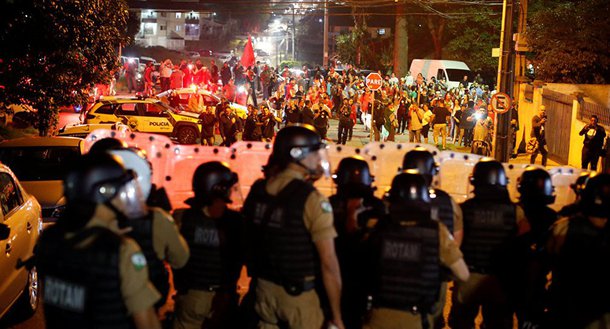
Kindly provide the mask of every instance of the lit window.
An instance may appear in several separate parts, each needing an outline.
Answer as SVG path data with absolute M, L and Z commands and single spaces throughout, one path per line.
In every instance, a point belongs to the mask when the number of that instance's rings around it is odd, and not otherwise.
M 177 31 L 175 32 L 180 32 L 181 30 L 181 26 L 179 25 L 177 25 L 175 29 Z
M 176 13 L 176 19 L 180 19 L 181 17 L 181 13 Z
M 378 30 L 378 35 L 385 35 L 386 33 L 386 32 L 385 28 L 381 28 L 379 29 Z

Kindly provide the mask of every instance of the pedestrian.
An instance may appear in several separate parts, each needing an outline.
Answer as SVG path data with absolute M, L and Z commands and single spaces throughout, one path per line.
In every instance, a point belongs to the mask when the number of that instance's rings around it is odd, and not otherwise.
M 386 207 L 382 200 L 374 196 L 373 177 L 366 161 L 361 156 L 353 156 L 341 159 L 333 178 L 338 192 L 329 198 L 333 211 L 334 225 L 338 235 L 335 241 L 335 247 L 342 275 L 343 293 L 341 297 L 341 306 L 346 328 L 362 328 L 363 319 L 366 313 L 368 293 L 366 289 L 367 284 L 366 280 L 370 277 L 372 268 L 362 262 L 363 256 L 368 253 L 368 237 L 373 228 L 386 216 Z
M 461 249 L 471 274 L 467 282 L 456 282 L 449 321 L 450 327 L 455 329 L 472 328 L 480 307 L 482 308 L 483 320 L 485 327 L 492 328 L 513 328 L 512 319 L 512 310 L 509 303 L 505 282 L 512 279 L 506 275 L 510 272 L 511 244 L 518 231 L 518 225 L 524 222 L 522 214 L 511 200 L 507 188 L 507 178 L 503 167 L 501 163 L 489 158 L 484 158 L 475 165 L 470 180 L 474 188 L 474 196 L 461 204 L 464 224 L 464 233 Z
M 224 107 L 224 111 L 220 113 L 219 124 L 221 135 L 223 138 L 221 145 L 229 147 L 230 146 L 237 141 L 236 137 L 239 130 L 239 125 L 237 116 L 233 113 L 231 108 L 228 104 Z
M 301 120 L 301 112 L 298 107 L 297 104 L 297 100 L 295 99 L 290 101 L 286 107 L 285 111 L 286 123 L 287 125 L 299 123 Z
M 245 141 L 262 141 L 262 124 L 259 120 L 259 116 L 258 111 L 253 105 L 248 105 L 248 115 L 245 122 L 244 126 L 244 130 L 242 138 Z
M 67 172 L 63 185 L 66 209 L 56 224 L 43 231 L 36 247 L 36 266 L 41 279 L 46 327 L 53 328 L 161 328 L 153 306 L 161 297 L 150 282 L 146 258 L 135 241 L 123 235 L 123 231 L 118 228 L 117 218 L 125 216 L 132 219 L 144 216 L 146 205 L 138 195 L 139 188 L 134 174 L 123 167 L 117 158 L 103 152 L 98 152 L 77 158 Z
M 125 62 L 124 66 L 125 72 L 125 77 L 127 84 L 128 92 L 131 93 L 138 90 L 138 89 L 136 81 L 136 75 L 138 67 L 137 63 L 132 59 L 130 59 Z
M 233 202 L 232 195 L 236 190 L 238 175 L 230 169 L 226 163 L 211 161 L 198 166 L 194 173 L 192 182 L 194 197 L 187 200 L 189 208 L 176 210 L 174 217 L 191 250 L 191 257 L 184 268 L 175 272 L 175 284 L 177 293 L 175 317 L 173 329 L 194 328 L 232 328 L 236 320 L 235 316 L 239 298 L 236 288 L 244 261 L 243 228 L 244 222 L 241 214 L 228 208 L 228 204 Z
M 265 64 L 260 74 L 260 79 L 262 86 L 263 98 L 261 98 L 265 101 L 269 99 L 270 94 L 271 76 L 272 74 L 270 69 L 268 65 L 266 64 Z
M 270 110 L 267 105 L 263 105 L 261 114 L 259 116 L 259 122 L 263 125 L 261 126 L 262 132 L 262 138 L 269 142 L 272 140 L 275 135 L 275 126 L 280 124 L 282 120 L 274 115 Z
M 320 328 L 325 320 L 315 288 L 317 275 L 323 282 L 331 312 L 330 322 L 339 328 L 344 329 L 340 308 L 341 282 L 340 270 L 334 249 L 335 230 L 333 226 L 332 205 L 312 184 L 324 174 L 328 167 L 325 145 L 312 126 L 304 125 L 283 127 L 277 134 L 265 171 L 266 178 L 258 181 L 253 185 L 244 205 L 244 213 L 247 220 L 247 237 L 251 254 L 248 261 L 248 272 L 254 279 L 256 296 L 255 309 L 260 318 L 259 327 L 276 327 L 282 324 L 290 328 Z
M 339 117 L 338 126 L 338 138 L 337 143 L 345 145 L 347 141 L 348 134 L 351 123 L 351 107 L 346 99 L 345 101 L 344 99 L 343 104 L 338 113 Z
M 405 92 L 402 93 L 396 115 L 398 122 L 397 133 L 402 135 L 408 127 L 409 113 L 410 105 L 407 97 Z
M 582 204 L 582 211 L 568 218 L 564 218 L 555 223 L 551 230 L 551 237 L 546 246 L 552 265 L 553 276 L 550 291 L 550 297 L 551 303 L 549 313 L 550 322 L 548 328 L 607 328 L 610 317 L 607 298 L 610 293 L 610 286 L 607 279 L 610 275 L 608 264 L 610 257 L 610 238 L 608 221 L 610 220 L 610 175 L 593 173 L 586 183 L 581 200 Z
M 150 96 L 154 95 L 154 85 L 152 77 L 152 72 L 154 71 L 154 67 L 153 62 L 149 62 L 146 64 L 146 68 L 144 74 L 144 80 L 145 84 L 144 89 L 144 94 L 148 96 Z
M 474 126 L 472 136 L 471 153 L 476 154 L 487 156 L 491 155 L 490 131 L 493 126 L 492 120 L 488 117 L 488 113 L 486 109 L 480 108 L 477 112 L 467 119 L 475 123 Z
M 421 143 L 421 132 L 423 127 L 422 125 L 422 121 L 424 117 L 424 111 L 418 107 L 416 103 L 413 101 L 409 107 L 407 115 L 409 135 L 409 142 Z
M 215 60 L 211 60 L 210 63 L 210 64 L 211 84 L 217 85 L 219 81 L 219 71 L 218 67 L 215 63 Z
M 462 128 L 460 128 L 460 124 L 463 112 L 466 108 L 464 104 L 460 105 L 459 104 L 452 114 L 453 125 L 454 129 L 454 133 L 452 134 L 453 140 L 453 144 L 455 145 L 459 145 L 460 143 L 460 133 L 463 134 Z
M 430 109 L 428 104 L 423 104 L 423 111 L 424 113 L 422 121 L 422 125 L 421 134 L 423 137 L 425 143 L 429 143 L 429 131 L 431 123 L 431 120 L 434 114 L 433 113 Z
M 313 124 L 321 138 L 325 140 L 327 139 L 327 134 L 329 126 L 329 122 L 331 114 L 330 113 L 330 109 L 324 104 L 321 98 L 317 108 L 314 111 L 314 115 Z
M 304 105 L 301 110 L 301 118 L 300 122 L 304 124 L 312 125 L 313 127 L 314 123 L 315 114 L 313 111 L 311 107 L 311 103 L 313 103 L 309 100 L 305 100 Z
M 372 309 L 368 320 L 363 328 L 369 329 L 396 328 L 429 328 L 440 291 L 442 267 L 448 268 L 460 281 L 466 281 L 469 277 L 469 272 L 459 248 L 446 227 L 441 223 L 431 219 L 430 195 L 424 178 L 415 170 L 408 170 L 394 177 L 387 198 L 389 213 L 386 219 L 380 223 L 370 238 L 374 256 L 368 265 L 376 268 L 376 275 L 368 281 L 373 282 Z
M 433 128 L 433 137 L 434 143 L 439 149 L 443 150 L 447 149 L 446 147 L 447 133 L 447 121 L 451 116 L 451 112 L 446 107 L 443 101 L 437 98 L 433 110 L 434 115 L 432 120 Z M 441 144 L 439 144 L 438 136 L 440 136 L 442 140 Z
M 174 89 L 179 89 L 183 87 L 184 75 L 184 73 L 180 70 L 178 66 L 174 66 L 174 67 L 170 76 L 170 88 L 176 90 Z
M 215 128 L 218 123 L 218 118 L 214 112 L 214 107 L 208 106 L 205 111 L 205 112 L 200 115 L 201 123 L 202 127 L 201 134 L 202 132 L 201 139 L 201 145 L 214 146 L 215 144 L 215 133 L 214 135 Z
M 597 170 L 598 161 L 602 151 L 606 134 L 605 129 L 597 123 L 599 120 L 596 114 L 590 117 L 590 123 L 582 128 L 578 135 L 584 136 L 582 152 L 582 169 L 590 169 L 593 171 Z
M 173 65 L 170 59 L 167 59 L 161 64 L 160 69 L 160 73 L 161 87 L 162 91 L 166 91 L 171 88 L 170 87 L 171 78 Z
M 532 148 L 532 152 L 530 160 L 530 164 L 535 164 L 538 154 L 541 154 L 542 158 L 542 166 L 547 166 L 547 159 L 548 151 L 546 145 L 546 137 L 545 139 L 546 131 L 545 133 L 547 118 L 546 109 L 544 105 L 541 105 L 537 114 L 532 117 L 532 127 L 530 135 L 530 141 L 527 143 L 535 143 L 536 145 Z
M 229 66 L 228 62 L 224 62 L 220 72 L 220 76 L 222 83 L 223 86 L 226 86 L 232 78 L 232 72 L 230 67 Z

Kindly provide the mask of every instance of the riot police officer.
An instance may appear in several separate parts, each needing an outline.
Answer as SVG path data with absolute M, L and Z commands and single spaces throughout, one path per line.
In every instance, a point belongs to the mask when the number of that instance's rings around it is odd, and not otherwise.
M 439 167 L 431 153 L 423 147 L 418 147 L 406 153 L 403 159 L 402 169 L 416 169 L 422 174 L 430 191 L 431 207 L 431 214 L 432 218 L 441 222 L 447 227 L 452 234 L 455 241 L 458 246 L 461 244 L 463 233 L 463 225 L 462 212 L 460 207 L 448 193 L 438 188 L 432 188 L 432 184 L 434 177 L 439 173 Z M 433 316 L 434 320 L 433 325 L 434 328 L 440 328 L 444 327 L 444 322 L 443 311 L 446 300 L 448 281 L 451 280 L 446 270 L 442 277 L 443 281 L 438 301 L 438 305 L 434 308 L 436 312 Z
M 348 137 L 349 130 L 352 124 L 351 113 L 351 105 L 349 104 L 347 99 L 343 99 L 343 104 L 340 109 L 339 112 L 338 135 L 338 139 L 337 143 L 345 145 L 347 141 Z
M 231 196 L 238 181 L 238 176 L 225 163 L 213 161 L 200 165 L 195 171 L 193 178 L 194 197 L 186 201 L 190 208 L 176 210 L 174 215 L 180 227 L 180 231 L 186 239 L 191 250 L 191 256 L 185 268 L 175 271 L 175 284 L 177 292 L 174 328 L 213 328 L 233 328 L 231 315 L 237 306 L 236 286 L 244 260 L 242 243 L 243 220 L 240 214 L 226 207 L 232 202 Z
M 244 211 L 247 221 L 249 248 L 252 253 L 248 261 L 248 272 L 257 280 L 255 308 L 261 320 L 259 328 L 275 328 L 281 325 L 286 325 L 291 328 L 320 328 L 324 320 L 315 286 L 316 279 L 321 277 L 327 294 L 331 311 L 331 320 L 338 328 L 343 328 L 340 305 L 341 287 L 341 277 L 333 240 L 336 236 L 331 203 L 311 184 L 326 173 L 329 168 L 325 145 L 313 127 L 308 125 L 296 125 L 283 128 L 277 134 L 266 170 L 266 178 L 258 181 L 253 185 L 244 205 Z
M 419 147 L 407 152 L 403 158 L 402 169 L 416 169 L 425 177 L 426 183 L 430 189 L 432 218 L 441 221 L 449 229 L 458 245 L 458 247 L 461 243 L 463 234 L 463 221 L 461 209 L 451 196 L 446 192 L 440 189 L 432 187 L 433 180 L 439 171 L 439 167 L 431 153 L 423 147 Z
M 523 215 L 519 216 L 517 206 L 511 202 L 507 188 L 508 181 L 502 163 L 489 158 L 484 158 L 475 165 L 470 181 L 474 188 L 474 197 L 466 201 L 461 205 L 464 218 L 464 236 L 461 248 L 471 273 L 470 279 L 466 283 L 456 282 L 452 307 L 449 321 L 451 328 L 471 328 L 480 306 L 482 306 L 483 318 L 486 328 L 512 328 L 512 313 L 509 306 L 505 284 L 510 278 L 503 277 L 511 268 L 509 260 L 511 244 L 517 233 L 518 225 L 523 219 Z
M 543 168 L 529 167 L 524 171 L 519 179 L 517 188 L 520 194 L 519 201 L 519 206 L 523 210 L 527 224 L 516 241 L 515 248 L 516 259 L 518 263 L 513 266 L 515 274 L 511 280 L 512 284 L 509 290 L 512 294 L 515 301 L 517 316 L 521 327 L 533 327 L 542 323 L 545 306 L 546 277 L 550 269 L 542 257 L 542 251 L 548 238 L 549 227 L 557 220 L 557 212 L 547 206 L 555 202 L 554 188 L 550 175 Z
M 610 226 L 608 222 L 610 218 L 610 175 L 593 173 L 588 180 L 582 193 L 581 212 L 557 221 L 552 228 L 552 235 L 547 245 L 548 251 L 552 257 L 553 265 L 553 276 L 551 288 L 550 328 L 606 328 L 610 319 L 610 307 L 607 299 L 610 292 L 608 259 L 610 259 Z
M 362 328 L 362 319 L 366 310 L 367 294 L 364 288 L 367 274 L 371 269 L 362 262 L 362 256 L 368 252 L 366 242 L 368 234 L 378 221 L 384 217 L 386 212 L 385 205 L 382 200 L 374 196 L 373 177 L 370 172 L 367 162 L 361 156 L 350 156 L 342 159 L 333 177 L 338 192 L 329 198 L 333 209 L 334 223 L 338 235 L 335 241 L 336 251 L 342 273 L 343 292 L 341 300 L 342 312 L 346 328 Z
M 408 170 L 394 177 L 388 196 L 389 206 L 389 214 L 387 219 L 379 224 L 376 230 L 371 236 L 371 241 L 376 251 L 372 267 L 376 265 L 377 275 L 370 281 L 377 283 L 372 290 L 373 294 L 373 308 L 368 322 L 363 328 L 395 328 L 399 322 L 401 328 L 428 328 L 441 287 L 441 265 L 447 266 L 459 280 L 468 280 L 469 272 L 458 246 L 444 224 L 431 218 L 430 213 L 431 208 L 429 192 L 425 178 L 415 170 Z
M 574 193 L 576 197 L 575 201 L 571 204 L 566 205 L 560 209 L 559 213 L 558 213 L 560 217 L 569 217 L 579 212 L 580 210 L 580 205 L 579 205 L 581 197 L 582 192 L 590 175 L 590 172 L 581 172 L 574 183 L 570 185 L 570 187 Z
M 43 283 L 44 308 L 47 328 L 161 328 L 153 307 L 160 297 L 149 281 L 146 259 L 135 241 L 120 234 L 117 218 L 139 218 L 145 214 L 146 207 L 140 196 L 140 190 L 133 173 L 126 170 L 116 157 L 103 153 L 97 153 L 83 156 L 73 163 L 74 167 L 68 171 L 63 184 L 66 201 L 66 211 L 56 224 L 43 232 L 37 247 L 37 265 Z
M 155 306 L 158 310 L 164 305 L 170 292 L 169 273 L 165 265 L 165 261 L 173 268 L 178 269 L 185 265 L 189 257 L 189 249 L 186 242 L 179 232 L 171 215 L 161 208 L 147 205 L 143 216 L 129 220 L 120 217 L 119 227 L 126 230 L 126 235 L 134 239 L 142 249 L 147 261 L 149 272 L 149 278 L 162 297 Z M 151 191 L 153 191 L 151 166 L 142 151 L 135 149 L 127 148 L 124 143 L 116 139 L 107 138 L 99 141 L 92 146 L 90 153 L 106 152 L 119 158 L 126 169 L 131 170 L 136 173 L 136 180 L 141 190 L 142 201 L 146 203 L 150 196 Z

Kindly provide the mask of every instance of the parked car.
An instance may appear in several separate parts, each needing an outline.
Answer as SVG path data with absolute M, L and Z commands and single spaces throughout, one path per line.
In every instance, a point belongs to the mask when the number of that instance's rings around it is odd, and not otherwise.
M 123 133 L 132 131 L 129 127 L 121 122 L 118 122 L 113 124 L 109 123 L 99 124 L 83 124 L 77 123 L 73 124 L 69 124 L 59 129 L 58 136 L 70 137 L 85 138 L 89 134 L 95 130 L 100 129 L 104 129 L 115 130 Z
M 215 110 L 221 103 L 221 99 L 209 91 L 204 89 L 184 88 L 179 88 L 181 89 L 168 90 L 157 95 L 157 98 L 163 102 L 169 105 L 169 98 L 172 93 L 178 95 L 179 99 L 180 110 L 200 114 L 197 109 L 193 109 L 188 106 L 190 98 L 197 93 L 203 96 L 204 103 L 206 107 L 212 106 Z M 245 119 L 247 116 L 247 107 L 233 102 L 229 102 L 229 107 L 233 109 L 238 116 Z
M 59 217 L 65 208 L 65 201 L 63 195 L 63 187 L 62 182 L 69 164 L 77 157 L 84 153 L 84 143 L 83 139 L 71 137 L 26 137 L 4 141 L 0 145 L 0 161 L 11 168 L 25 189 L 36 198 L 42 207 L 42 215 L 44 223 L 54 223 Z
M 200 55 L 200 56 L 205 57 L 213 57 L 214 55 L 214 51 L 210 49 L 199 49 L 198 51 Z
M 11 309 L 21 312 L 25 315 L 30 315 L 35 312 L 39 304 L 40 295 L 39 291 L 40 285 L 36 267 L 23 266 L 23 263 L 31 259 L 38 238 L 42 230 L 41 208 L 36 198 L 25 190 L 11 170 L 5 164 L 0 164 L 0 253 L 2 257 L 0 257 L 0 318 L 4 317 Z
M 195 144 L 200 135 L 201 127 L 199 118 L 199 114 L 185 111 L 177 111 L 165 103 L 153 98 L 135 98 L 105 97 L 93 105 L 89 110 L 85 116 L 84 123 L 89 124 L 112 123 L 121 122 L 125 124 L 132 130 L 138 132 L 156 133 L 166 135 L 176 139 L 178 143 L 185 144 Z

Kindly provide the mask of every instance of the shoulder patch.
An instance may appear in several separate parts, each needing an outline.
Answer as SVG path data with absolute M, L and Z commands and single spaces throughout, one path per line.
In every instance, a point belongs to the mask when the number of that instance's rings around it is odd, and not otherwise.
M 322 210 L 326 213 L 331 213 L 333 211 L 332 206 L 329 201 L 325 200 L 320 203 L 320 205 Z
M 134 267 L 137 271 L 139 271 L 146 267 L 147 263 L 145 256 L 140 252 L 136 252 L 138 253 L 134 253 L 131 257 L 131 261 Z

